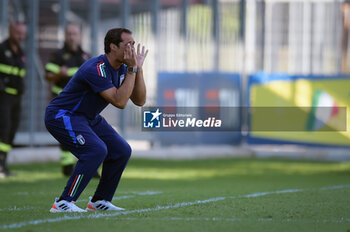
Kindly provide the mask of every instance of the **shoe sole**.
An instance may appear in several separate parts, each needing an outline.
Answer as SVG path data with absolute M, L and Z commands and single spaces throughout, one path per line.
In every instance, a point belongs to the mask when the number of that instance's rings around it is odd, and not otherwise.
M 49 212 L 52 213 L 58 213 L 58 211 L 52 208 L 51 208 Z
M 86 210 L 80 211 L 63 211 L 52 208 L 50 209 L 50 213 L 83 213 L 88 212 Z
M 110 211 L 123 211 L 126 209 L 122 209 L 110 210 L 111 209 L 106 210 L 102 210 L 94 209 L 87 208 L 84 210 L 89 211 L 105 211 L 103 212 Z
M 125 210 L 124 208 L 114 209 L 108 208 L 110 209 L 105 210 L 96 208 L 91 205 L 90 206 L 90 202 L 85 210 L 90 211 L 121 211 Z

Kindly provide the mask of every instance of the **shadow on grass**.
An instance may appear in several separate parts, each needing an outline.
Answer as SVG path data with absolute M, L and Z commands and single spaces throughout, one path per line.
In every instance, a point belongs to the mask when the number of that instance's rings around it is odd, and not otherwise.
M 219 178 L 252 177 L 275 176 L 320 176 L 338 175 L 350 176 L 350 162 L 336 162 L 299 161 L 283 159 L 265 159 L 243 158 L 227 158 L 223 159 L 187 160 L 176 161 L 160 160 L 135 159 L 131 159 L 123 175 L 122 179 L 147 180 L 181 180 L 179 181 L 205 180 Z M 67 177 L 62 176 L 59 163 L 35 163 L 37 164 L 15 165 L 10 166 L 10 169 L 18 175 L 4 179 L 0 179 L 0 184 L 3 185 L 7 183 L 28 183 L 41 182 L 46 180 L 51 181 L 55 180 L 65 182 L 67 181 Z
M 124 178 L 135 179 L 143 179 L 176 180 L 174 179 L 184 180 L 207 179 L 221 177 L 252 176 L 295 175 L 303 176 L 322 175 L 350 175 L 350 162 L 345 162 L 333 163 L 327 162 L 305 161 L 295 161 L 283 159 L 262 159 L 264 160 L 254 159 L 230 158 L 228 159 L 212 159 L 202 160 L 180 161 L 165 161 L 155 160 L 157 161 L 139 159 L 131 160 L 124 174 Z

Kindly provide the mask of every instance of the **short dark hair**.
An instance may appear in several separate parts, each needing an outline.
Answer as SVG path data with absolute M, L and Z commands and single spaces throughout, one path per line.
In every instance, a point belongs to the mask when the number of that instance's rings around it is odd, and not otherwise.
M 121 37 L 122 33 L 126 33 L 131 34 L 133 33 L 128 29 L 124 28 L 113 28 L 108 31 L 104 39 L 104 50 L 106 54 L 110 52 L 111 51 L 110 46 L 111 42 L 119 47 L 119 43 L 123 41 Z

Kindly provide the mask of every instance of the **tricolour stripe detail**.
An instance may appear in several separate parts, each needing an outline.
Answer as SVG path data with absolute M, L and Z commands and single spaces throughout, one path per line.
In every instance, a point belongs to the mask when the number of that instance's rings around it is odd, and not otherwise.
M 78 183 L 77 184 L 74 188 L 75 188 L 73 195 L 70 196 L 74 196 L 76 194 L 77 190 L 79 187 L 82 180 L 84 176 L 83 174 L 82 174 L 79 179 Z
M 71 190 L 70 193 L 68 193 L 71 198 L 74 194 L 78 185 L 80 182 L 81 175 L 77 175 L 79 176 L 76 176 L 75 180 L 72 185 L 74 187 L 72 188 L 71 186 Z
M 102 75 L 102 77 L 106 77 L 104 69 L 104 63 L 103 63 L 99 65 L 99 68 Z
M 101 62 L 97 64 L 97 68 L 99 76 L 101 76 L 105 78 L 106 78 L 105 65 L 104 61 L 101 61 Z
M 104 62 L 102 61 L 97 64 L 97 69 L 99 76 L 101 76 L 101 72 L 99 66 L 100 65 Z
M 79 176 L 76 176 L 72 184 L 68 193 L 68 195 L 70 195 L 75 184 L 78 177 Z

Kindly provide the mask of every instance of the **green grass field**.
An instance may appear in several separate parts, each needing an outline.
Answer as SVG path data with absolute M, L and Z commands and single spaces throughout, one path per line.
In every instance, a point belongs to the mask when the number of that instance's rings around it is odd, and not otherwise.
M 7 179 L 0 179 L 0 231 L 24 231 L 28 232 L 67 231 L 171 231 L 311 231 L 350 231 L 350 163 L 339 163 L 295 161 L 276 159 L 238 159 L 228 158 L 190 161 L 167 161 L 131 159 L 115 196 L 114 204 L 127 209 L 123 213 L 119 212 L 50 214 L 49 210 L 54 200 L 61 192 L 67 180 L 61 176 L 59 163 L 52 163 L 9 166 L 18 175 Z M 78 206 L 86 208 L 88 196 L 92 195 L 97 184 L 97 180 L 92 180 L 77 202 Z

